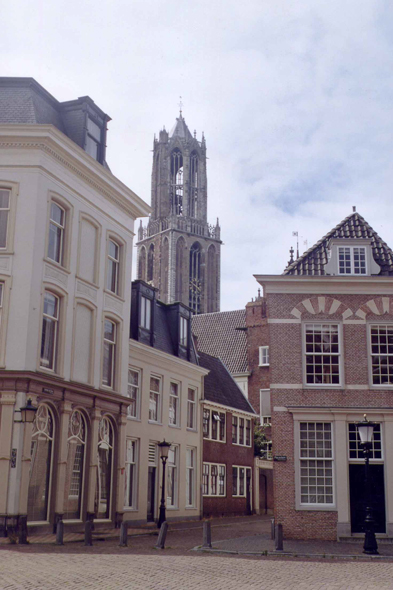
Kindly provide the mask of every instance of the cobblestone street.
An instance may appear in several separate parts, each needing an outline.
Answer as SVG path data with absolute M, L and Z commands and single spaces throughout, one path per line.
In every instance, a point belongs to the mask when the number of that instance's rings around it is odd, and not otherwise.
M 393 569 L 392 546 L 388 544 L 380 544 L 381 558 L 363 560 L 361 543 L 314 543 L 284 542 L 284 549 L 295 550 L 300 554 L 335 554 L 336 558 L 267 557 L 263 556 L 207 553 L 192 550 L 202 542 L 202 522 L 173 524 L 169 531 L 165 551 L 158 550 L 154 547 L 157 539 L 156 535 L 129 536 L 128 547 L 120 548 L 116 539 L 99 540 L 99 535 L 95 538 L 93 547 L 86 547 L 80 542 L 70 542 L 59 548 L 45 539 L 39 544 L 35 538 L 28 546 L 2 544 L 0 548 L 0 590 L 45 590 L 61 588 L 82 590 L 86 588 L 153 590 L 191 590 L 208 588 L 212 590 L 265 589 L 277 590 L 286 589 L 377 589 L 392 588 Z M 227 552 L 233 550 L 255 552 L 271 545 L 269 538 L 270 519 L 257 517 L 231 519 L 216 519 L 212 525 L 213 547 Z
M 199 555 L 184 556 L 165 554 L 140 555 L 108 554 L 69 553 L 63 554 L 29 554 L 7 550 L 0 553 L 1 590 L 34 589 L 47 590 L 56 588 L 79 589 L 101 588 L 107 590 L 124 588 L 150 590 L 190 590 L 207 588 L 216 590 L 263 589 L 279 590 L 286 589 L 377 589 L 392 588 L 393 563 L 322 562 L 263 558 L 255 559 L 223 556 Z

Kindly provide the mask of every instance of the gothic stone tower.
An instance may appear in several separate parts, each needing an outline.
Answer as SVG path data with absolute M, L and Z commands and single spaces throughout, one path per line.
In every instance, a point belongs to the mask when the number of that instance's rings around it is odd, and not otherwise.
M 192 137 L 180 110 L 180 115 L 170 133 L 163 129 L 159 134 L 159 139 L 154 139 L 152 179 L 152 213 L 146 228 L 141 225 L 138 231 L 138 278 L 149 282 L 158 289 L 160 299 L 166 303 L 180 301 L 189 306 L 195 314 L 220 311 L 220 249 L 221 245 L 219 221 L 214 227 L 207 223 L 206 143 L 203 134 L 201 143 L 196 138 L 196 132 Z

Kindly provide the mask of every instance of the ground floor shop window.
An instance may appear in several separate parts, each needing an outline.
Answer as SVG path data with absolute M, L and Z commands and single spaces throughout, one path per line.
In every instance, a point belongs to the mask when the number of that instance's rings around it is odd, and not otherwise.
M 81 507 L 82 503 L 85 461 L 85 453 L 87 433 L 85 418 L 79 410 L 74 410 L 70 418 L 68 433 L 68 446 L 67 459 L 66 478 L 64 494 L 64 519 L 81 519 Z
M 53 415 L 47 404 L 39 404 L 33 427 L 31 447 L 31 458 L 30 473 L 28 493 L 28 504 L 27 511 L 28 521 L 32 522 L 49 521 L 50 496 L 52 479 L 53 447 L 55 432 Z
M 99 427 L 98 458 L 98 475 L 96 483 L 95 510 L 97 519 L 108 519 L 111 515 L 111 501 L 112 489 L 113 467 L 113 451 L 114 443 L 113 428 L 109 418 L 103 417 L 100 422 Z

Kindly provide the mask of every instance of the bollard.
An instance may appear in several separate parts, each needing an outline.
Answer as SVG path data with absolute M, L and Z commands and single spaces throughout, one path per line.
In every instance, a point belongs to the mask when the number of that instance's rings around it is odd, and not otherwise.
M 156 544 L 156 548 L 164 549 L 165 548 L 165 544 L 168 527 L 168 522 L 164 521 L 161 526 L 160 529 L 157 542 Z
M 127 547 L 128 541 L 128 523 L 127 521 L 123 521 L 120 526 L 120 541 L 119 546 L 122 547 Z
M 203 543 L 202 548 L 210 548 L 212 547 L 211 538 L 211 522 L 210 520 L 208 521 L 204 521 L 203 524 Z
M 272 518 L 271 521 L 271 539 L 274 540 L 275 538 L 275 518 Z
M 92 540 L 92 535 L 93 523 L 89 520 L 85 522 L 85 546 L 91 546 L 93 545 Z
M 64 533 L 64 524 L 63 520 L 59 520 L 57 523 L 56 530 L 56 540 L 55 544 L 58 545 L 64 545 L 63 539 Z
M 278 524 L 276 528 L 275 537 L 275 550 L 278 551 L 283 551 L 283 526 L 282 524 Z

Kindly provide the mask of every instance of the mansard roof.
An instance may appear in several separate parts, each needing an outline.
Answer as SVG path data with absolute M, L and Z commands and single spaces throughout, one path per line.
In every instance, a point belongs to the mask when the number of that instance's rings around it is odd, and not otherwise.
M 256 413 L 240 389 L 221 360 L 202 352 L 198 352 L 200 366 L 210 371 L 208 375 L 204 377 L 204 400 L 223 405 L 238 410 L 251 413 Z
M 393 275 L 393 252 L 390 248 L 378 235 L 359 213 L 355 212 L 347 217 L 329 232 L 320 240 L 286 268 L 283 273 L 285 275 L 325 275 L 324 267 L 328 260 L 328 251 L 329 241 L 334 238 L 361 239 L 371 239 L 372 252 L 375 261 L 381 268 L 380 275 Z
M 246 313 L 244 309 L 226 312 L 217 312 L 197 315 L 192 318 L 192 331 L 197 336 L 198 342 L 197 346 L 198 350 L 216 357 L 220 358 L 231 373 L 235 374 L 247 372 L 248 368 L 247 356 L 246 319 Z
M 170 138 L 178 137 L 182 139 L 188 140 L 192 140 L 193 138 L 186 124 L 185 120 L 181 114 L 176 120 L 176 122 L 170 132 L 169 135 Z

